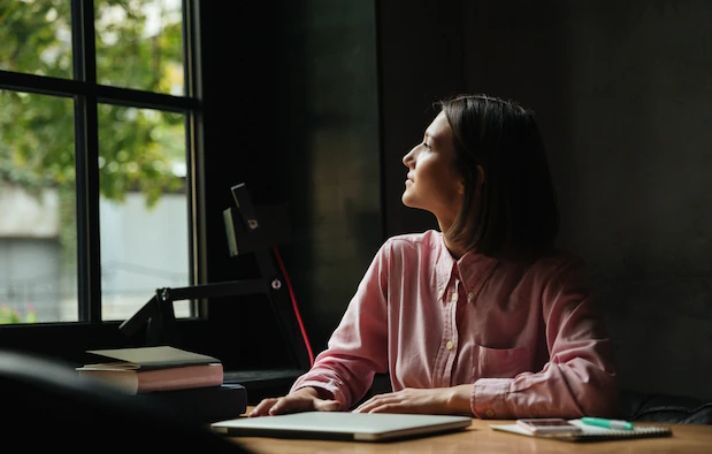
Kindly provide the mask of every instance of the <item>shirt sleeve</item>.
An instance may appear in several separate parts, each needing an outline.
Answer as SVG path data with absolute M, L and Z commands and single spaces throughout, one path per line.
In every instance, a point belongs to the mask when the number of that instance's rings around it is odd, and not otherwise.
M 471 409 L 476 416 L 483 418 L 557 417 L 573 418 L 585 415 L 612 416 L 616 410 L 617 382 L 612 359 L 610 340 L 605 333 L 602 322 L 595 312 L 588 287 L 583 278 L 583 267 L 580 261 L 567 261 L 549 278 L 542 291 L 542 314 L 545 325 L 546 344 L 549 351 L 549 360 L 540 372 L 524 372 L 513 378 L 482 378 L 475 381 L 472 394 Z
M 346 410 L 363 397 L 370 387 L 375 374 L 386 372 L 388 367 L 387 328 L 388 321 L 387 310 L 387 279 L 389 242 L 386 242 L 376 255 L 362 280 L 339 325 L 329 340 L 327 349 L 318 355 L 311 370 L 296 380 L 291 390 L 292 392 L 304 387 L 310 386 L 324 389 L 332 393 L 335 399 L 341 403 L 341 410 Z

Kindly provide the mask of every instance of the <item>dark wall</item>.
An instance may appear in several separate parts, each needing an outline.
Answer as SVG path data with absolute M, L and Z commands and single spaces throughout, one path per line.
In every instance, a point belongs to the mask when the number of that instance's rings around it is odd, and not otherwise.
M 219 211 L 230 203 L 227 186 L 246 179 L 258 200 L 289 203 L 293 224 L 293 240 L 284 250 L 317 349 L 323 348 L 383 237 L 435 227 L 431 215 L 402 207 L 400 200 L 405 172 L 400 159 L 419 139 L 434 114 L 432 102 L 460 92 L 481 92 L 517 100 L 536 111 L 548 150 L 562 215 L 560 245 L 586 258 L 595 294 L 606 315 L 617 352 L 623 385 L 628 389 L 711 397 L 712 356 L 704 348 L 712 343 L 712 186 L 706 177 L 712 133 L 705 125 L 712 116 L 712 4 L 704 1 L 499 1 L 434 0 L 365 2 L 315 1 L 228 5 L 206 2 L 206 149 L 209 277 L 214 281 L 250 273 L 249 259 L 227 260 Z M 268 322 L 259 320 L 259 303 L 255 309 L 223 317 L 233 328 L 238 357 L 260 362 L 273 353 L 267 346 L 249 339 L 263 335 Z
M 205 78 L 205 150 L 208 280 L 213 282 L 255 275 L 255 264 L 250 256 L 228 259 L 221 210 L 231 204 L 229 186 L 245 180 L 257 204 L 285 204 L 290 216 L 291 240 L 281 248 L 293 281 L 304 320 L 316 352 L 326 348 L 326 341 L 340 319 L 361 278 L 383 238 L 380 213 L 380 183 L 375 16 L 372 2 L 316 0 L 301 2 L 203 2 Z M 219 332 L 226 346 L 221 355 L 240 367 L 263 367 L 284 364 L 285 340 L 281 337 L 263 298 L 244 298 L 211 305 L 211 318 L 222 321 Z
M 229 259 L 222 219 L 222 210 L 232 205 L 229 187 L 246 181 L 257 204 L 276 202 L 284 191 L 283 181 L 288 172 L 285 166 L 270 166 L 271 162 L 283 159 L 279 138 L 272 130 L 277 120 L 272 109 L 277 102 L 276 88 L 282 86 L 277 61 L 273 57 L 277 49 L 278 29 L 274 16 L 279 12 L 277 8 L 252 4 L 221 5 L 206 1 L 201 3 L 203 66 L 205 137 L 204 167 L 205 171 L 205 197 L 207 276 L 209 283 L 256 276 L 256 264 L 252 256 Z M 224 299 L 210 305 L 210 316 L 218 326 L 213 331 L 224 348 L 210 353 L 220 357 L 229 368 L 238 364 L 246 368 L 261 367 L 265 357 L 280 366 L 290 361 L 282 352 L 285 340 L 269 321 L 274 317 L 263 298 L 249 297 Z
M 588 257 L 599 297 L 608 310 L 611 329 L 617 342 L 623 379 L 627 385 L 712 397 L 712 356 L 707 346 L 712 344 L 712 185 L 708 171 L 712 165 L 712 130 L 707 126 L 712 115 L 712 3 L 699 1 L 610 2 L 571 9 L 568 13 L 567 41 L 571 42 L 569 108 L 565 111 L 571 122 L 573 155 L 562 170 L 572 175 L 565 190 L 578 196 L 567 205 L 568 233 L 562 239 Z
M 403 156 L 414 146 L 422 141 L 424 131 L 437 112 L 433 104 L 438 100 L 466 91 L 463 31 L 460 2 L 448 1 L 419 1 L 415 2 L 381 1 L 377 3 L 379 28 L 379 64 L 383 166 L 383 201 L 386 236 L 422 231 L 438 227 L 435 219 L 430 213 L 405 207 L 401 201 L 407 171 L 402 162 Z
M 712 186 L 707 172 L 712 164 L 712 131 L 707 125 L 712 115 L 712 3 L 701 1 L 608 1 L 582 2 L 462 1 L 442 2 L 434 1 L 410 2 L 402 10 L 409 20 L 401 22 L 394 2 L 381 2 L 382 78 L 385 172 L 395 183 L 385 182 L 387 234 L 423 227 L 428 223 L 397 207 L 403 170 L 396 160 L 406 142 L 417 140 L 430 117 L 421 114 L 431 100 L 457 91 L 481 92 L 517 100 L 536 111 L 547 146 L 563 218 L 559 245 L 584 257 L 589 265 L 594 291 L 607 319 L 616 349 L 623 387 L 642 391 L 712 397 L 712 356 L 706 347 L 712 344 Z

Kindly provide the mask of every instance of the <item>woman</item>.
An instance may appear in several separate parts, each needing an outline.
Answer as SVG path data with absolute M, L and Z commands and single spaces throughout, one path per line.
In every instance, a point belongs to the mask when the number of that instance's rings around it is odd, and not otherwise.
M 265 399 L 252 411 L 253 416 L 312 410 L 327 411 L 348 410 L 363 397 L 371 385 L 375 373 L 390 373 L 393 392 L 372 397 L 354 410 L 360 412 L 468 414 L 484 418 L 602 415 L 612 415 L 615 403 L 615 375 L 610 356 L 610 344 L 593 309 L 579 260 L 554 250 L 553 241 L 558 229 L 558 215 L 544 148 L 533 113 L 512 102 L 485 96 L 463 96 L 441 103 L 442 109 L 427 129 L 423 140 L 402 159 L 408 170 L 402 201 L 406 206 L 427 210 L 436 216 L 440 230 L 391 238 L 381 247 L 324 352 L 318 356 L 312 369 L 296 381 L 287 397 Z

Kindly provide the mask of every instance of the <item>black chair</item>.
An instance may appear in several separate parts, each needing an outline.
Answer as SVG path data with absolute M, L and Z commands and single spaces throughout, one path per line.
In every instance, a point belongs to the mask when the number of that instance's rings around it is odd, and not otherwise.
M 712 402 L 705 402 L 694 398 L 657 394 L 650 394 L 627 390 L 622 392 L 620 401 L 622 414 L 625 419 L 636 421 L 647 421 L 686 424 L 712 424 Z
M 63 448 L 79 451 L 96 452 L 105 449 L 125 449 L 138 452 L 155 449 L 195 449 L 199 452 L 233 453 L 248 452 L 244 449 L 212 433 L 206 428 L 189 424 L 142 402 L 134 400 L 92 380 L 80 376 L 70 367 L 61 363 L 15 352 L 0 351 L 0 410 L 2 414 L 3 437 L 10 444 L 20 443 L 23 449 L 46 447 L 63 452 Z

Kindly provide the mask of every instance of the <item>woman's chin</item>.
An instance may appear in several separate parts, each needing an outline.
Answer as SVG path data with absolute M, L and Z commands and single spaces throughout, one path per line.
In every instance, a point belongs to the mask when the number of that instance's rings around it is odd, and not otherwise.
M 401 197 L 401 202 L 402 200 L 403 205 L 408 206 L 408 198 L 405 192 L 404 192 Z
M 412 198 L 409 195 L 406 190 L 406 192 L 404 192 L 401 198 L 403 205 L 410 208 L 418 208 L 413 202 Z

